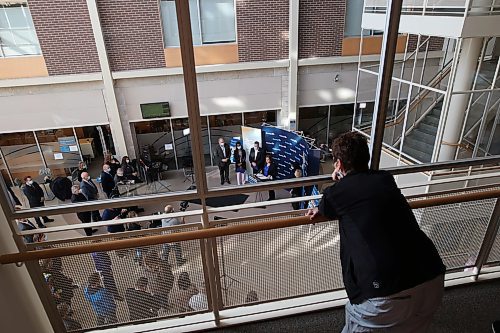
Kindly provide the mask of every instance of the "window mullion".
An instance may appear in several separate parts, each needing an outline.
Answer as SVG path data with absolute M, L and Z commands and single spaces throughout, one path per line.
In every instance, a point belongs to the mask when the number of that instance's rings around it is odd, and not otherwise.
M 202 45 L 204 44 L 203 35 L 201 20 L 202 16 L 201 15 L 201 10 L 200 1 L 202 0 L 197 0 L 196 2 L 197 6 L 198 16 L 198 25 L 200 37 L 201 46 Z

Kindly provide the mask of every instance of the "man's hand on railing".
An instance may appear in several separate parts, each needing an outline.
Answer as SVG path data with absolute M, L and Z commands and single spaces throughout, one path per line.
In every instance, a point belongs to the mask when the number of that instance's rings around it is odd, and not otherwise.
M 308 211 L 305 215 L 310 217 L 310 220 L 312 220 L 316 218 L 317 217 L 321 216 L 317 207 L 315 207 L 313 208 L 308 210 Z

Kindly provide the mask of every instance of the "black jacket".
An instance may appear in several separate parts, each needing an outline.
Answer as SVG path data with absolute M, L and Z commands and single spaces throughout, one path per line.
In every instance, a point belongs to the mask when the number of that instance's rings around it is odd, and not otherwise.
M 91 212 L 89 211 L 87 212 L 77 212 L 76 214 L 79 219 L 82 223 L 88 223 L 92 221 L 91 214 Z M 86 197 L 81 193 L 80 193 L 76 195 L 74 194 L 72 195 L 71 200 L 72 203 L 85 202 L 87 201 Z
M 275 163 L 271 162 L 270 166 L 269 164 L 268 174 L 265 176 L 272 176 L 272 180 L 276 180 L 277 174 L 277 168 Z M 264 173 L 265 163 L 261 171 L 263 175 Z
M 358 304 L 370 298 L 387 296 L 410 288 L 430 280 L 445 272 L 445 267 L 433 243 L 420 228 L 410 207 L 398 188 L 391 174 L 384 171 L 351 172 L 336 184 L 325 190 L 319 208 L 321 214 L 333 219 L 339 218 L 340 252 L 344 284 L 351 303 Z
M 241 157 L 236 149 L 234 155 L 234 159 L 236 167 L 241 167 L 244 169 L 246 169 L 246 151 L 243 149 L 241 149 L 242 153 Z M 242 165 L 239 165 L 240 164 Z
M 129 311 L 129 317 L 131 321 L 145 319 L 149 318 L 156 317 L 159 309 L 157 303 L 155 299 L 150 293 L 139 290 L 132 288 L 128 288 L 125 293 L 125 297 Z
M 73 184 L 71 180 L 69 178 L 65 177 L 58 177 L 51 181 L 50 184 L 50 188 L 54 194 L 59 200 L 64 201 L 70 199 L 71 199 L 72 195 L 71 188 Z
M 83 195 L 87 198 L 88 201 L 97 200 L 99 195 L 98 194 L 98 189 L 94 182 L 92 180 L 88 181 L 81 180 L 83 181 L 80 183 L 80 187 Z
M 261 147 L 259 150 L 256 157 L 255 150 L 255 148 L 251 148 L 249 156 L 249 162 L 252 163 L 254 162 L 258 165 L 254 168 L 253 166 L 251 167 L 256 170 L 260 170 L 264 167 L 265 161 L 265 154 L 263 149 Z
M 23 188 L 23 192 L 26 196 L 29 202 L 30 207 L 32 208 L 36 207 L 40 207 L 44 205 L 43 201 L 42 203 L 42 198 L 44 197 L 44 193 L 42 189 L 38 183 L 34 181 L 32 185 L 25 185 Z
M 215 155 L 214 157 L 215 161 L 219 167 L 223 167 L 227 164 L 230 164 L 231 151 L 229 146 L 228 144 L 224 144 L 225 154 L 226 152 L 225 158 L 221 147 L 219 146 L 221 145 L 217 145 L 217 147 L 215 150 Z M 226 158 L 228 158 L 228 162 L 224 162 L 221 160 Z
M 103 171 L 101 174 L 101 184 L 103 191 L 104 192 L 109 196 L 113 189 L 114 189 L 115 185 L 114 177 L 109 173 Z

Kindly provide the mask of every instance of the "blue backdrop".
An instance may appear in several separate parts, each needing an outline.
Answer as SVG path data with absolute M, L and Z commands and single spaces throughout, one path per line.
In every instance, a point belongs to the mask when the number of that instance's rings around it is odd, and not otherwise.
M 306 177 L 310 171 L 308 167 L 309 149 L 309 145 L 301 136 L 289 131 L 273 127 L 267 127 L 263 126 L 262 130 L 264 134 L 265 148 L 267 154 L 271 154 L 274 162 L 277 166 L 277 179 L 286 179 L 294 177 L 292 165 L 297 162 L 301 167 Z M 319 167 L 319 159 L 318 161 L 318 169 Z

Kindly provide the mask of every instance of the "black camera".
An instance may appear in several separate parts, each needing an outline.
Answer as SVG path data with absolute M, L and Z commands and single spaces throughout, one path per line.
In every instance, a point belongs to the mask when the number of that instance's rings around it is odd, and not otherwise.
M 180 203 L 180 207 L 179 210 L 183 212 L 186 211 L 189 206 L 189 202 L 187 201 L 183 201 Z

